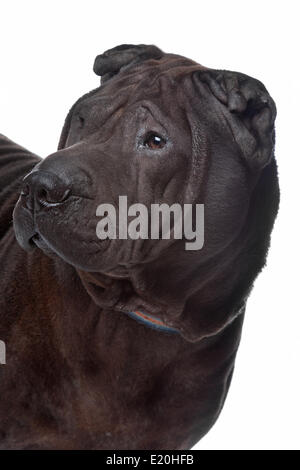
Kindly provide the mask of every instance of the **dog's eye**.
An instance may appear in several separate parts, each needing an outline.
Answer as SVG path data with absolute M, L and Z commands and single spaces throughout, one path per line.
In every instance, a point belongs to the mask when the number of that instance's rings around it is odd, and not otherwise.
M 152 132 L 148 133 L 143 143 L 144 146 L 153 150 L 155 150 L 163 148 L 165 146 L 166 142 L 161 136 L 156 133 Z

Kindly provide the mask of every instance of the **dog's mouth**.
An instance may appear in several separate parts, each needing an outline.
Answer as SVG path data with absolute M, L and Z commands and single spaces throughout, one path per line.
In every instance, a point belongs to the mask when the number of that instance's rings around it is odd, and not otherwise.
M 28 241 L 28 244 L 31 248 L 33 251 L 36 247 L 37 248 L 41 250 L 46 254 L 50 256 L 50 255 L 56 255 L 55 250 L 52 249 L 47 242 L 40 233 L 36 232 L 33 236 L 32 235 Z
M 96 237 L 95 221 L 91 218 L 86 217 L 82 222 L 78 214 L 93 211 L 89 206 L 86 210 L 85 204 L 89 203 L 78 197 L 73 199 L 72 204 L 61 205 L 61 207 L 44 207 L 42 211 L 33 211 L 26 207 L 23 196 L 21 195 L 15 207 L 13 214 L 13 222 L 15 234 L 18 243 L 25 251 L 30 252 L 36 249 L 41 249 L 47 256 L 56 256 L 77 268 L 85 269 L 98 270 L 99 256 L 108 248 L 110 240 L 101 240 Z M 71 225 L 69 220 L 73 220 Z
M 28 244 L 33 248 L 36 246 L 40 248 L 42 248 L 45 246 L 47 246 L 45 241 L 43 239 L 39 233 L 36 233 L 29 239 Z

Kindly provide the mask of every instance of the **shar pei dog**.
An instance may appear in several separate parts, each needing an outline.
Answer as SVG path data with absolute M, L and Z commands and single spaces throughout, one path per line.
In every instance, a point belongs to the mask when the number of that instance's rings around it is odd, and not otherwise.
M 96 56 L 94 72 L 102 78 L 100 86 L 78 99 L 67 115 L 56 152 L 42 159 L 4 136 L 0 136 L 0 339 L 5 358 L 0 366 L 0 449 L 190 449 L 212 427 L 221 411 L 229 388 L 240 339 L 246 303 L 255 279 L 265 263 L 279 200 L 277 168 L 274 156 L 276 106 L 262 82 L 242 73 L 208 68 L 180 55 L 165 53 L 155 46 L 123 44 Z M 98 204 L 108 204 L 119 214 L 120 196 L 125 197 L 129 208 L 136 204 L 150 210 L 151 206 L 203 208 L 203 243 L 196 249 L 186 249 L 187 237 L 164 237 L 160 217 L 157 237 L 110 236 L 113 223 L 106 210 L 99 219 Z M 97 224 L 112 222 L 105 237 Z M 175 226 L 175 215 L 170 211 L 170 236 Z

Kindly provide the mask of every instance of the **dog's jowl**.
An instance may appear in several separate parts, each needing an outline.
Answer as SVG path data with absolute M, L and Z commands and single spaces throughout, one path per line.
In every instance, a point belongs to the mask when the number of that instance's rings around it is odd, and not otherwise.
M 6 361 L 0 368 L 0 449 L 189 449 L 211 428 L 220 413 L 228 391 L 240 338 L 246 304 L 253 282 L 265 263 L 272 229 L 278 206 L 279 194 L 274 148 L 275 104 L 262 83 L 242 73 L 207 68 L 182 56 L 166 53 L 154 46 L 121 45 L 95 58 L 94 72 L 101 77 L 101 85 L 78 100 L 67 115 L 57 150 L 44 160 L 0 135 L 0 337 L 8 350 Z M 195 240 L 196 222 L 191 220 L 188 231 L 182 229 L 179 237 L 175 209 L 168 223 L 167 237 L 162 222 L 155 226 L 155 236 L 144 236 L 153 205 L 166 208 L 203 207 L 204 220 L 203 235 L 190 250 L 185 246 Z M 97 208 L 105 203 L 116 211 L 110 229 L 114 235 L 128 229 L 134 236 L 99 236 Z M 127 197 L 126 228 L 118 213 L 119 196 Z

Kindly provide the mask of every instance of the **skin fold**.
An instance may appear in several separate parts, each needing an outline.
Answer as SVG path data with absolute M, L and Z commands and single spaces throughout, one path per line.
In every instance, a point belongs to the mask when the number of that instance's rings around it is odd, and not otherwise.
M 155 46 L 121 45 L 95 58 L 94 70 L 101 78 L 101 86 L 81 97 L 70 110 L 65 122 L 57 151 L 43 160 L 0 134 L 0 339 L 6 343 L 6 365 L 0 365 L 0 449 L 190 449 L 211 428 L 220 413 L 229 387 L 240 338 L 246 302 L 256 277 L 264 265 L 279 201 L 277 170 L 274 155 L 276 107 L 262 82 L 237 72 L 208 69 L 187 58 L 163 52 Z M 205 240 L 203 248 L 197 251 L 185 251 L 185 240 L 99 240 L 96 235 L 96 207 L 103 202 L 117 205 L 119 195 L 128 195 L 128 204 L 143 203 L 147 208 L 153 203 L 205 204 Z M 173 333 L 152 328 L 129 316 L 128 312 L 139 310 L 158 319 L 177 331 Z M 162 147 L 147 145 L 153 134 L 161 138 Z

